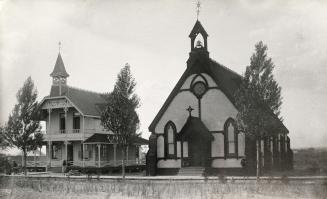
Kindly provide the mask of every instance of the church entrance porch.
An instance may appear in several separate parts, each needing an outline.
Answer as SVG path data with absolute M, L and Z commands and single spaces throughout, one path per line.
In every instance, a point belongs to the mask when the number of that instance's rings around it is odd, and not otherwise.
M 182 167 L 206 167 L 210 166 L 211 148 L 211 143 L 214 138 L 207 128 L 203 123 L 200 118 L 196 117 L 190 116 L 181 130 L 177 138 L 182 144 L 182 150 L 186 150 L 187 153 L 182 152 Z M 184 154 L 188 154 L 186 158 Z M 184 145 L 188 147 L 183 146 Z
M 202 140 L 204 139 L 194 137 L 188 140 L 189 146 L 188 152 L 189 156 L 189 166 L 196 167 L 204 167 L 208 166 L 209 160 L 210 159 L 209 154 L 211 154 L 210 147 L 211 149 L 211 141 L 209 140 Z

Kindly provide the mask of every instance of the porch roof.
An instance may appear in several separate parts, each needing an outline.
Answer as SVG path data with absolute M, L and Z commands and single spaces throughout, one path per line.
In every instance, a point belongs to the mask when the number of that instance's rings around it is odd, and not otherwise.
M 113 143 L 108 140 L 108 136 L 113 136 L 113 134 L 104 134 L 96 133 L 91 136 L 92 137 L 87 138 L 84 142 L 86 144 L 96 143 L 113 144 Z M 145 139 L 141 137 L 136 137 L 133 142 L 134 145 L 148 145 L 148 140 Z
M 183 127 L 180 132 L 177 136 L 178 141 L 179 140 L 183 139 L 183 140 L 187 139 L 190 135 L 197 135 L 202 137 L 200 138 L 203 138 L 213 140 L 214 138 L 207 128 L 203 123 L 200 118 L 196 117 L 190 116 Z

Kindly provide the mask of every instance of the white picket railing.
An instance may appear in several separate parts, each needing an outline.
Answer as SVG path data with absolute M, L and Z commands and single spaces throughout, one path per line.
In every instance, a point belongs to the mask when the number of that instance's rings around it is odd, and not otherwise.
M 114 161 L 115 160 L 112 160 L 108 161 L 100 161 L 100 167 L 112 167 L 121 166 L 122 164 L 122 160 L 118 160 Z M 128 166 L 145 165 L 145 162 L 141 160 L 125 160 L 125 165 Z M 84 161 L 84 167 L 99 167 L 99 161 L 95 161 L 94 160 L 90 161 Z M 74 166 L 83 167 L 83 161 L 79 160 L 77 161 L 68 161 L 68 166 Z

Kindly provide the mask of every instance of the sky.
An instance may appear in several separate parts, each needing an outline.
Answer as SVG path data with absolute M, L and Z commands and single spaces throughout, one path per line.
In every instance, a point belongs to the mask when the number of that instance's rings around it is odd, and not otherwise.
M 112 91 L 118 72 L 128 62 L 137 83 L 136 91 L 141 100 L 141 106 L 138 110 L 141 123 L 140 130 L 145 138 L 149 136 L 148 127 L 184 71 L 190 50 L 190 40 L 188 36 L 196 20 L 196 0 L 141 0 L 137 1 L 129 0 L 120 1 L 116 0 L 68 0 L 64 1 L 44 0 L 0 0 L 0 124 L 5 123 L 16 101 L 16 94 L 28 76 L 32 77 L 37 88 L 39 100 L 49 94 L 52 80 L 49 75 L 52 71 L 58 54 L 58 42 L 61 41 L 61 54 L 67 71 L 70 75 L 68 85 L 98 92 Z M 327 20 L 327 0 L 219 0 L 202 0 L 199 18 L 209 35 L 208 48 L 211 58 L 240 74 L 243 74 L 253 52 L 255 43 L 262 40 L 268 47 L 268 53 L 275 65 L 274 75 L 282 89 L 283 102 L 281 112 L 285 125 L 290 130 L 291 147 L 295 148 L 327 146 Z

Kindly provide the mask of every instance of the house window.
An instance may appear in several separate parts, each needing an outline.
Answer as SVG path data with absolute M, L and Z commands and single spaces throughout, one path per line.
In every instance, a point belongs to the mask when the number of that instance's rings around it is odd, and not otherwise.
M 173 122 L 171 122 L 171 121 L 167 123 L 165 127 L 165 151 L 166 157 L 171 158 L 177 157 L 176 156 L 176 128 Z
M 80 114 L 78 113 L 74 113 L 73 116 L 73 133 L 79 133 L 80 131 Z
M 52 151 L 51 149 L 52 155 L 52 159 L 57 159 L 58 157 L 57 158 L 58 153 L 57 155 L 58 152 L 57 152 L 59 149 L 57 145 L 56 144 L 52 144 Z
M 225 139 L 225 156 L 228 157 L 236 157 L 237 155 L 238 147 L 238 141 L 237 130 L 235 127 L 235 122 L 233 119 L 229 118 L 225 123 L 224 127 Z
M 65 133 L 65 128 L 66 130 L 65 125 L 65 113 L 60 113 L 59 116 L 60 119 L 59 122 L 60 133 Z

